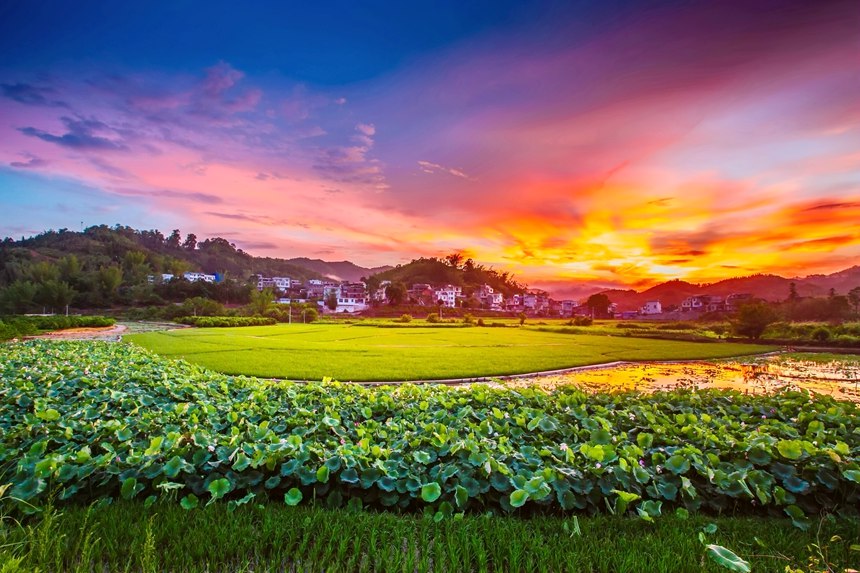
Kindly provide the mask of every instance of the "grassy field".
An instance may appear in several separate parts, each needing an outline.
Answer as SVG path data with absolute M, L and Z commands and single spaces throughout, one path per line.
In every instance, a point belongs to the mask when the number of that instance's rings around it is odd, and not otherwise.
M 753 572 L 784 571 L 787 565 L 803 572 L 810 556 L 820 560 L 820 571 L 841 571 L 860 562 L 860 552 L 849 549 L 860 534 L 860 524 L 845 520 L 824 521 L 804 533 L 782 519 L 692 516 L 685 520 L 670 515 L 651 524 L 641 520 L 611 516 L 549 517 L 530 519 L 473 516 L 436 523 L 432 518 L 381 513 L 336 511 L 318 508 L 293 508 L 282 505 L 246 506 L 229 513 L 223 504 L 187 512 L 176 505 L 158 505 L 145 509 L 141 503 L 125 503 L 94 509 L 69 507 L 25 529 L 9 525 L 6 550 L 0 546 L 0 570 L 11 573 L 43 571 L 235 572 L 239 571 L 390 572 L 472 571 L 482 573 L 503 571 L 511 573 L 539 572 L 688 573 L 728 571 L 713 561 L 698 536 L 704 534 L 704 543 L 724 546 L 750 562 Z
M 752 344 L 701 343 L 645 339 L 620 336 L 576 335 L 516 328 L 435 328 L 425 327 L 391 328 L 362 327 L 347 324 L 281 325 L 227 329 L 191 329 L 131 335 L 125 339 L 165 356 L 185 359 L 223 373 L 317 381 L 326 376 L 343 381 L 395 381 L 508 375 L 624 360 L 662 360 L 718 358 L 766 352 L 771 348 Z

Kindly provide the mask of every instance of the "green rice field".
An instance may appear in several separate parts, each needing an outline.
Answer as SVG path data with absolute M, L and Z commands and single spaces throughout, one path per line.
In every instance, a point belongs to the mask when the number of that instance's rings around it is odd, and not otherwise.
M 327 377 L 342 381 L 406 381 L 501 376 L 605 363 L 622 360 L 637 361 L 723 358 L 767 352 L 773 348 L 760 345 L 731 343 L 708 343 L 649 339 L 620 336 L 570 334 L 518 328 L 436 328 L 430 327 L 384 328 L 341 324 L 279 325 L 272 326 L 235 328 L 187 329 L 128 335 L 125 339 L 167 357 L 181 358 L 223 373 L 303 380 L 317 380 Z

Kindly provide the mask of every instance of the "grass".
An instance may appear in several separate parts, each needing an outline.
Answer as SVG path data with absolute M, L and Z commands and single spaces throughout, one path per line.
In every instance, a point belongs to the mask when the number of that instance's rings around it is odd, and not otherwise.
M 635 361 L 720 358 L 766 352 L 772 348 L 750 344 L 685 342 L 612 336 L 568 334 L 517 328 L 367 328 L 346 324 L 282 325 L 275 326 L 216 329 L 191 329 L 130 335 L 125 339 L 165 356 L 184 359 L 224 373 L 316 381 L 326 376 L 343 381 L 391 381 L 499 376 L 626 360 Z
M 828 363 L 833 362 L 844 363 L 847 365 L 856 365 L 860 360 L 860 355 L 856 354 L 820 353 L 793 352 L 780 355 L 783 360 L 806 361 L 820 363 Z
M 860 523 L 827 518 L 805 533 L 793 527 L 787 519 L 690 516 L 689 520 L 669 515 L 652 524 L 640 520 L 608 516 L 548 517 L 525 520 L 507 517 L 473 516 L 436 522 L 427 517 L 277 505 L 242 507 L 230 513 L 222 503 L 188 512 L 173 504 L 158 504 L 146 509 L 142 503 L 127 502 L 99 508 L 69 507 L 38 522 L 8 528 L 6 539 L 12 548 L 0 551 L 0 558 L 6 558 L 10 573 L 41 571 L 169 571 L 182 572 L 285 571 L 344 572 L 379 571 L 428 572 L 432 571 L 519 572 L 711 572 L 726 571 L 708 558 L 698 534 L 709 524 L 716 524 L 716 532 L 705 535 L 705 542 L 727 547 L 751 563 L 753 571 L 783 571 L 787 565 L 800 568 L 813 555 L 837 571 L 860 562 L 860 554 L 848 545 L 860 537 Z

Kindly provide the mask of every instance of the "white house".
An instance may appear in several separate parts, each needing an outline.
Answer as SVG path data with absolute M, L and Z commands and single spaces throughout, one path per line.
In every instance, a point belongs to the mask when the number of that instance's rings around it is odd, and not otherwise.
M 579 305 L 578 301 L 574 300 L 567 299 L 561 301 L 561 312 L 563 316 L 572 316 L 573 312 Z
M 187 272 L 182 275 L 185 279 L 191 282 L 202 281 L 210 283 L 214 283 L 216 279 L 215 275 L 208 274 L 195 272 Z
M 645 315 L 649 315 L 662 314 L 662 306 L 660 301 L 648 301 L 642 306 L 640 310 L 640 314 Z
M 447 285 L 434 291 L 434 295 L 437 301 L 441 301 L 442 305 L 452 308 L 456 306 L 457 298 L 462 296 L 462 288 L 458 286 Z

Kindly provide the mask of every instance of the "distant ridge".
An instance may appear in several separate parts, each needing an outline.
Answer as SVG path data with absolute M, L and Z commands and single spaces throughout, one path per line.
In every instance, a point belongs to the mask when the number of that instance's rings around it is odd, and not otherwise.
M 304 257 L 286 259 L 287 263 L 300 267 L 336 280 L 355 282 L 359 281 L 362 277 L 366 277 L 392 269 L 392 266 L 383 266 L 368 268 L 362 267 L 349 261 L 344 261 L 330 262 L 319 259 L 312 259 Z
M 781 301 L 788 298 L 791 283 L 795 283 L 798 295 L 802 297 L 827 296 L 832 288 L 836 294 L 846 294 L 850 289 L 860 286 L 860 266 L 853 266 L 847 269 L 828 275 L 816 274 L 801 278 L 787 278 L 770 274 L 759 274 L 722 280 L 714 283 L 697 285 L 680 280 L 667 281 L 643 291 L 612 289 L 594 291 L 606 293 L 612 301 L 618 304 L 620 310 L 634 310 L 640 308 L 645 302 L 659 300 L 664 307 L 678 305 L 689 296 L 706 295 L 726 296 L 733 293 L 749 293 L 756 297 L 769 301 Z

